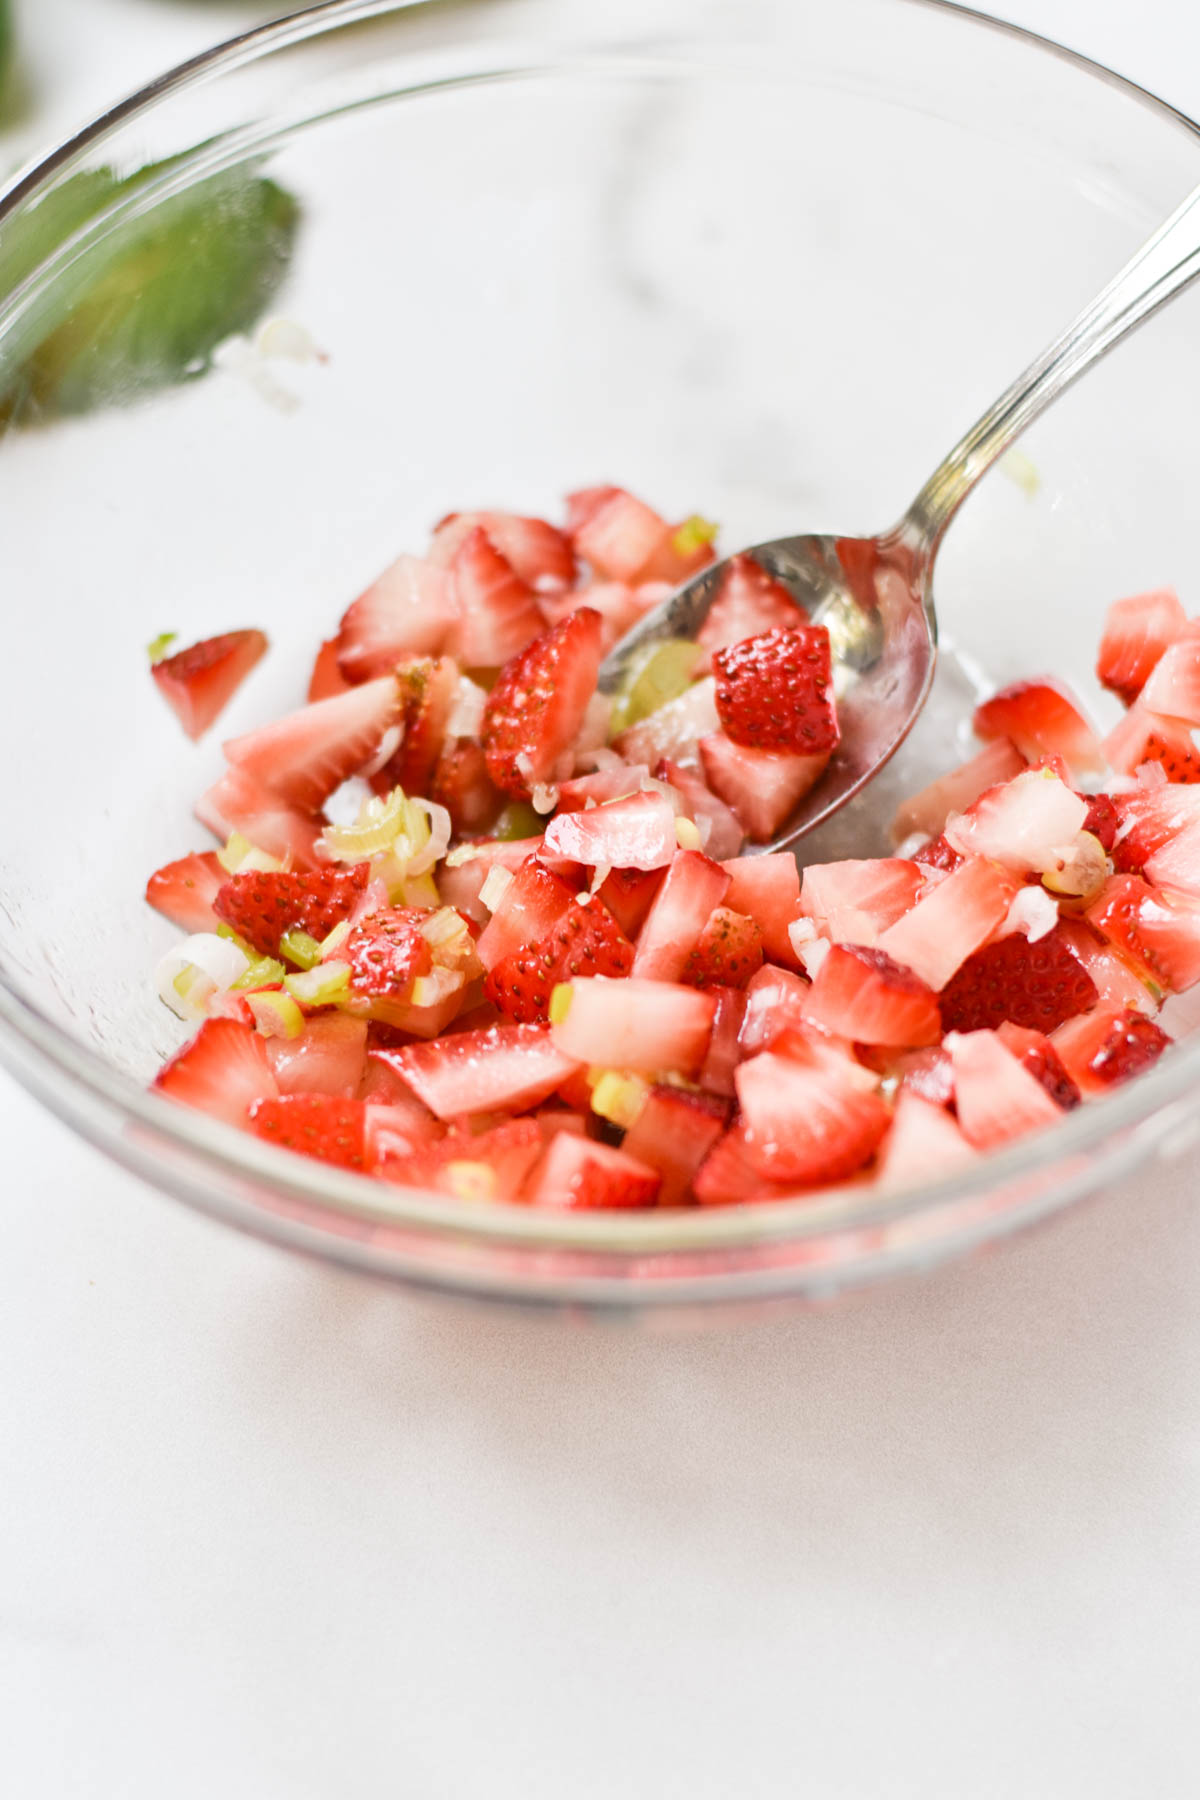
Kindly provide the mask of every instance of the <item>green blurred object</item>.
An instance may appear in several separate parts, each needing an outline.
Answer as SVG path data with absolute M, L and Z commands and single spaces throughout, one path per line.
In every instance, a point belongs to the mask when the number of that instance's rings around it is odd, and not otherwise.
M 126 400 L 203 374 L 218 343 L 255 325 L 286 275 L 300 218 L 298 201 L 278 184 L 243 168 L 219 173 L 137 216 L 119 222 L 79 259 L 79 274 L 56 314 L 36 325 L 40 335 L 17 368 L 0 371 L 0 423 L 27 424 Z M 159 163 L 121 179 L 109 168 L 80 172 L 49 193 L 35 209 L 0 228 L 0 295 L 20 284 L 65 239 L 166 172 L 172 165 Z
M 6 110 L 8 77 L 10 72 L 13 44 L 13 36 L 10 0 L 0 0 L 0 124 L 2 124 Z
M 512 802 L 503 809 L 493 829 L 493 838 L 502 841 L 515 841 L 538 836 L 544 831 L 546 821 L 528 802 Z
M 692 685 L 696 663 L 700 655 L 700 645 L 684 639 L 666 639 L 649 645 L 631 660 L 623 682 L 614 699 L 610 721 L 610 736 L 614 736 L 649 716 L 671 700 L 677 698 Z

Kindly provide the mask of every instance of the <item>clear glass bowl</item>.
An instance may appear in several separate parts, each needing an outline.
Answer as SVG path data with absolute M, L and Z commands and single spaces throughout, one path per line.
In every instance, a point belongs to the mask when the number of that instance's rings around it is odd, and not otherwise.
M 230 733 L 296 701 L 315 644 L 354 592 L 451 505 L 498 504 L 540 512 L 570 487 L 616 478 L 678 515 L 698 508 L 720 519 L 728 546 L 810 526 L 856 532 L 889 524 L 952 439 L 1200 178 L 1197 127 L 1140 90 L 1018 31 L 920 0 L 620 0 L 343 1 L 260 30 L 162 79 L 12 183 L 0 207 L 0 241 L 81 170 L 170 164 L 74 234 L 49 232 L 38 268 L 0 300 L 0 384 L 73 300 L 119 229 L 219 171 L 253 163 L 299 198 L 304 217 L 277 309 L 305 323 L 330 356 L 321 367 L 280 374 L 302 403 L 283 411 L 226 369 L 55 423 L 15 423 L 0 437 L 0 577 L 7 602 L 0 745 L 9 777 L 0 871 L 0 1052 L 14 1073 L 75 1127 L 140 1175 L 215 1216 L 285 1244 L 413 1283 L 527 1301 L 644 1311 L 827 1293 L 997 1238 L 1191 1135 L 1200 1045 L 1184 1045 L 1142 1080 L 953 1180 L 883 1196 L 863 1187 L 767 1206 L 604 1218 L 460 1204 L 313 1166 L 147 1094 L 144 1084 L 180 1035 L 147 981 L 170 929 L 139 901 L 146 872 L 203 841 L 190 804 L 219 770 L 218 745 L 188 746 L 147 681 L 143 645 L 166 627 L 190 637 L 249 623 L 270 631 L 274 653 L 223 720 Z M 1186 295 L 1068 396 L 1024 444 L 1041 480 L 1034 496 L 997 471 L 968 505 L 944 545 L 936 594 L 947 640 L 991 679 L 1060 670 L 1110 717 L 1089 673 L 1102 608 L 1117 594 L 1167 582 L 1200 592 L 1193 397 L 1200 379 L 1200 301 Z M 940 702 L 897 762 L 894 785 L 914 786 L 958 751 L 951 662 Z M 854 824 L 867 854 L 879 806 Z

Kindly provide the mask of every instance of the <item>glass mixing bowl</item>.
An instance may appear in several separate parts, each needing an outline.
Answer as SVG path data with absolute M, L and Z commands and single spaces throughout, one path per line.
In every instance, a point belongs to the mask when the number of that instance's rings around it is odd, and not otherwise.
M 863 1187 L 767 1206 L 606 1218 L 462 1204 L 311 1165 L 146 1093 L 145 1082 L 182 1035 L 148 981 L 171 929 L 139 899 L 147 871 L 205 841 L 190 806 L 219 770 L 220 748 L 187 744 L 147 680 L 143 644 L 167 627 L 189 639 L 243 624 L 266 627 L 275 647 L 213 740 L 296 703 L 314 647 L 352 595 L 450 506 L 493 504 L 543 512 L 571 487 L 618 479 L 670 514 L 718 517 L 728 547 L 800 528 L 870 531 L 892 522 L 947 445 L 1200 178 L 1198 128 L 1157 100 L 1054 46 L 951 7 L 912 0 L 425 0 L 342 0 L 253 33 L 159 80 L 11 183 L 0 205 L 0 394 L 9 393 L 0 452 L 5 649 L 0 737 L 9 782 L 0 866 L 0 1051 L 14 1073 L 82 1133 L 141 1176 L 224 1221 L 357 1268 L 430 1286 L 530 1301 L 642 1311 L 828 1292 L 996 1239 L 1192 1135 L 1200 1043 L 1182 1046 L 1143 1079 L 954 1179 L 884 1196 Z M 888 776 L 891 792 L 916 786 L 958 754 L 966 668 L 994 680 L 1058 670 L 1111 718 L 1089 672 L 1103 607 L 1118 594 L 1165 583 L 1200 592 L 1193 398 L 1200 378 L 1200 299 L 1186 295 L 1065 398 L 1023 445 L 1038 485 L 993 473 L 953 527 L 938 565 L 937 600 L 949 649 L 937 700 Z M 299 403 L 288 407 L 223 363 L 82 412 L 15 378 L 51 328 L 94 325 L 86 300 L 120 236 L 226 175 L 275 181 L 301 208 L 274 309 L 307 326 L 329 361 L 277 375 Z M 77 214 L 80 171 L 127 173 L 157 165 Z M 851 821 L 860 854 L 878 851 L 886 794 Z

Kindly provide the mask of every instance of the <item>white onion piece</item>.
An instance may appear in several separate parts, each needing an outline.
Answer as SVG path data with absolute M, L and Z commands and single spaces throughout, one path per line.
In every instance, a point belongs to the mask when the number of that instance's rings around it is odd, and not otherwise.
M 359 772 L 363 779 L 368 779 L 380 771 L 390 760 L 400 746 L 403 736 L 403 725 L 396 724 L 387 728 L 381 740 L 376 754 Z
M 797 946 L 797 954 L 804 966 L 805 971 L 810 979 L 814 979 L 832 947 L 828 940 L 819 937 Z
M 547 815 L 552 812 L 558 803 L 559 793 L 558 787 L 551 783 L 540 783 L 533 787 L 531 795 L 531 802 L 535 811 L 541 815 Z
M 467 677 L 460 676 L 454 698 L 448 715 L 445 734 L 448 738 L 463 737 L 476 738 L 480 735 L 487 698 L 486 691 Z
M 1021 889 L 1013 900 L 1001 930 L 1001 936 L 1021 932 L 1031 944 L 1046 936 L 1059 922 L 1059 913 L 1057 905 L 1048 893 L 1041 886 L 1026 886 Z
M 491 868 L 480 889 L 479 900 L 490 912 L 494 913 L 513 879 L 512 873 L 497 863 Z
M 1161 764 L 1155 761 L 1148 761 L 1139 765 L 1136 771 L 1136 780 L 1139 787 L 1150 790 L 1156 789 L 1167 784 L 1168 777 L 1165 770 Z
M 156 964 L 153 980 L 159 997 L 179 1017 L 190 1021 L 205 1016 L 205 1009 L 186 1000 L 175 987 L 175 979 L 188 968 L 198 969 L 218 991 L 226 991 L 242 976 L 250 965 L 246 956 L 232 940 L 213 933 L 200 933 L 190 936 L 166 952 Z

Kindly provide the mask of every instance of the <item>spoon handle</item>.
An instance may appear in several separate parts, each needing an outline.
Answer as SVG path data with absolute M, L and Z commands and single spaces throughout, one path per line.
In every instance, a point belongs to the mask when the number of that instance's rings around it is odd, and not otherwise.
M 899 528 L 907 540 L 918 540 L 928 553 L 936 546 L 955 512 L 980 478 L 1021 432 L 1097 359 L 1200 274 L 1200 187 L 1196 188 L 1142 246 L 1118 274 L 1051 344 L 1027 367 L 949 453 L 921 489 Z

